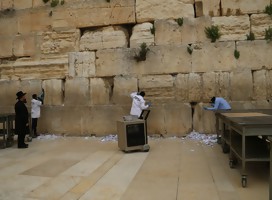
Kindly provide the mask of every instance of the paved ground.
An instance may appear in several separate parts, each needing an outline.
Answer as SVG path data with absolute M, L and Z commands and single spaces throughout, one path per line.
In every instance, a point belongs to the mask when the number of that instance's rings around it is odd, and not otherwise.
M 84 200 L 157 200 L 268 200 L 269 180 L 269 169 L 267 165 L 254 163 L 248 166 L 248 188 L 242 188 L 239 167 L 230 170 L 228 163 L 228 155 L 222 153 L 221 148 L 216 144 L 211 147 L 189 139 L 183 140 L 178 138 L 158 139 L 149 139 L 151 148 L 148 153 L 138 152 L 126 154 L 118 150 L 117 141 L 103 142 L 98 138 L 60 137 L 62 138 L 41 140 L 35 139 L 30 143 L 28 149 L 17 149 L 16 146 L 5 149 L 0 149 L 0 200 L 40 200 L 44 199 L 73 200 L 77 199 Z

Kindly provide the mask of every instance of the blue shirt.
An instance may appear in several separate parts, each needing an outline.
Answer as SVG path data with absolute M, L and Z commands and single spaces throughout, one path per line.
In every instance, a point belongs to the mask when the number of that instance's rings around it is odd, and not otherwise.
M 214 103 L 213 107 L 207 107 L 204 109 L 209 110 L 230 110 L 231 108 L 231 106 L 229 104 L 224 98 L 220 97 L 216 97 L 215 99 L 215 103 Z

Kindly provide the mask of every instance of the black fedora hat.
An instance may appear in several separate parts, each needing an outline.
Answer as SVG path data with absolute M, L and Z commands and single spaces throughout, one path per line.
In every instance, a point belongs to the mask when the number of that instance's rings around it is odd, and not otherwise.
M 16 93 L 17 99 L 19 99 L 25 95 L 27 93 L 23 93 L 22 91 L 20 91 Z

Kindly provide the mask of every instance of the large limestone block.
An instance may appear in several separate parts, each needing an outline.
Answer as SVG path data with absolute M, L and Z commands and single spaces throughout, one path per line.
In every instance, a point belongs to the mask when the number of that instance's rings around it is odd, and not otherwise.
M 135 62 L 133 59 L 133 53 L 131 49 L 123 48 L 117 48 L 119 49 L 114 49 L 98 50 L 96 53 L 96 76 L 99 77 L 111 76 L 120 75 L 129 75 L 134 67 L 135 67 Z
M 231 92 L 230 83 L 230 72 L 218 72 L 216 73 L 215 88 L 215 95 L 212 96 L 217 96 L 224 97 L 228 99 L 230 99 L 230 90 Z
M 192 71 L 195 72 L 200 72 L 219 71 L 230 71 L 234 68 L 236 68 L 236 60 L 234 56 L 235 44 L 234 42 L 219 42 L 213 43 L 207 42 L 209 43 L 204 43 L 200 45 L 195 46 L 192 55 Z
M 259 70 L 257 71 L 253 71 L 252 75 L 253 79 L 253 99 L 256 100 L 266 100 L 267 98 L 267 91 L 266 74 L 267 70 Z
M 230 86 L 231 90 L 231 100 L 236 101 L 245 101 L 252 100 L 253 90 L 253 85 L 252 74 L 251 70 L 247 69 L 238 69 L 231 72 L 230 76 L 231 82 Z
M 139 86 L 140 90 L 144 90 L 146 93 L 146 97 L 144 98 L 148 101 L 150 101 L 154 104 L 161 104 L 166 102 L 170 102 L 175 100 L 174 80 L 174 78 L 170 75 L 153 75 L 148 76 L 144 76 L 140 78 L 139 79 Z
M 272 99 L 272 70 L 267 70 L 266 75 L 266 80 L 267 86 L 266 84 L 267 92 L 267 99 L 270 99 L 268 100 Z
M 36 39 L 35 35 L 16 35 L 13 42 L 13 50 L 14 56 L 19 57 L 34 56 L 36 52 Z
M 218 17 L 214 17 L 212 18 L 213 24 L 219 27 L 219 30 L 222 35 L 221 36 L 219 39 L 219 41 L 226 41 L 241 40 L 245 40 L 247 39 L 246 35 L 249 34 L 250 30 L 250 23 L 249 16 L 247 15 L 241 15 L 243 16 L 238 16 Z
M 83 35 L 80 39 L 80 51 L 86 51 L 102 49 L 113 48 L 123 47 L 127 47 L 128 43 L 128 34 L 127 30 L 123 28 L 118 26 L 114 27 L 110 26 L 111 27 L 106 27 L 93 31 L 85 31 Z
M 14 105 L 16 102 L 16 94 L 20 89 L 20 82 L 18 81 L 0 81 L 0 98 L 1 106 L 14 106 Z M 14 113 L 14 110 L 13 111 Z
M 189 88 L 189 74 L 178 74 L 175 79 L 174 81 L 175 91 L 176 100 L 182 102 L 188 102 L 190 89 Z
M 21 0 L 17 1 L 19 0 L 14 0 L 14 9 L 18 10 L 32 8 L 32 1 L 34 0 Z
M 153 24 L 148 22 L 140 24 L 138 24 L 134 26 L 132 31 L 132 35 L 130 38 L 130 46 L 131 48 L 135 48 L 139 47 L 142 43 L 146 43 L 148 45 L 146 46 L 153 45 L 154 45 L 154 36 L 151 32 L 151 28 L 153 28 Z
M 202 77 L 203 79 L 203 100 L 205 100 L 209 101 L 211 98 L 211 97 L 215 96 L 216 88 L 217 84 L 216 83 L 216 73 L 214 72 L 206 72 L 208 73 L 204 73 Z
M 48 10 L 44 10 L 40 9 L 38 10 L 31 10 L 30 12 L 28 11 L 18 13 L 18 33 L 23 34 L 27 34 L 32 32 L 45 31 L 49 31 L 51 28 L 52 24 L 51 20 L 52 20 L 48 13 L 50 12 Z
M 89 79 L 87 78 L 75 78 L 71 79 L 66 79 L 65 84 L 64 93 L 65 91 L 64 105 L 67 106 L 77 105 L 86 106 L 90 105 L 91 101 L 90 98 Z
M 164 104 L 166 105 L 153 106 L 151 107 L 151 111 L 149 115 L 148 122 L 148 134 L 150 135 L 155 134 L 162 135 L 167 137 L 172 136 L 183 136 L 192 131 L 192 110 L 189 104 Z
M 1 10 L 5 10 L 8 9 L 13 8 L 14 0 L 1 0 L 0 4 L 1 8 Z
M 18 89 L 19 92 L 20 90 L 27 93 L 26 96 L 27 102 L 27 106 L 31 107 L 31 103 L 32 95 L 35 94 L 39 95 L 41 91 L 42 85 L 42 84 L 41 80 L 22 80 L 24 81 L 20 81 L 20 87 Z
M 1 68 L 1 79 L 10 80 L 14 80 L 35 79 L 44 79 L 61 78 L 65 78 L 68 73 L 68 58 L 66 57 L 52 57 L 47 59 L 41 60 L 36 60 L 36 61 L 29 59 L 19 59 L 14 62 L 14 63 Z
M 206 16 L 220 16 L 221 14 L 220 4 L 220 0 L 195 0 L 196 15 L 197 17 L 205 15 Z
M 255 39 L 264 39 L 265 37 L 265 30 L 272 26 L 272 19 L 269 15 L 265 14 L 254 14 L 250 16 L 251 24 L 251 30 L 253 34 L 254 32 Z
M 182 0 L 170 0 L 166 1 L 148 0 L 150 1 L 142 0 L 137 0 L 136 3 L 136 19 L 138 23 L 149 21 L 153 21 L 157 19 L 165 19 L 174 18 L 176 19 L 182 17 L 194 17 L 194 11 L 193 4 L 190 2 Z
M 45 94 L 44 105 L 54 106 L 59 105 L 63 105 L 64 91 L 64 81 L 60 79 L 51 79 L 49 80 L 44 80 L 42 84 L 43 89 L 45 90 Z
M 203 80 L 201 75 L 197 73 L 191 73 L 189 74 L 188 87 L 190 92 L 189 93 L 189 97 L 188 97 L 190 102 L 197 102 L 201 101 L 203 94 Z
M 0 35 L 0 58 L 2 58 L 11 57 L 13 54 L 12 49 L 13 51 L 12 47 L 13 41 L 13 37 L 3 36 L 1 37 Z
M 33 4 L 32 3 L 33 8 L 44 6 L 45 6 L 44 2 L 40 0 L 32 0 Z M 65 2 L 66 2 L 66 1 L 65 0 Z
M 18 21 L 17 17 L 13 16 L 15 17 L 1 17 L 1 14 L 0 17 L 0 36 L 11 36 L 17 34 L 18 31 L 17 26 L 17 19 Z
M 240 57 L 237 61 L 237 68 L 246 68 L 254 70 L 258 70 L 263 68 L 264 67 L 271 69 L 272 67 L 271 59 L 272 51 L 272 43 L 268 43 L 265 41 L 256 40 L 252 41 L 243 41 L 237 42 L 237 48 L 240 53 Z
M 265 7 L 266 6 L 270 4 L 270 0 L 257 0 L 259 1 L 251 0 L 246 0 L 248 1 L 240 0 L 221 0 L 222 14 L 225 15 L 237 15 L 246 14 L 259 13 L 263 12 L 263 11 Z
M 158 74 L 167 74 L 184 73 L 188 73 L 192 71 L 192 59 L 191 55 L 187 52 L 187 45 L 165 45 L 167 46 L 161 45 L 163 46 L 151 46 L 148 48 L 151 50 L 147 53 L 146 60 L 142 62 L 135 63 L 135 65 L 132 69 L 133 73 L 141 75 Z M 136 52 L 140 51 L 138 49 L 134 51 Z
M 204 110 L 203 108 L 204 104 L 200 103 L 195 106 L 193 118 L 193 129 L 198 132 L 200 133 L 211 134 L 216 134 L 215 126 L 216 120 L 214 112 Z
M 266 100 L 260 100 L 256 101 L 233 101 L 231 102 L 231 106 L 233 110 L 239 110 L 256 109 L 271 109 L 272 107 L 271 102 L 269 102 Z
M 110 103 L 110 97 L 112 94 L 113 81 L 111 79 L 101 78 L 91 78 L 90 81 L 90 96 L 92 105 L 106 105 Z
M 57 31 L 51 31 L 43 32 L 42 35 L 42 41 L 40 47 L 42 54 L 48 55 L 53 54 L 67 54 L 67 52 L 76 51 L 78 51 L 80 32 L 78 29 L 71 29 L 73 30 Z
M 158 45 L 164 45 L 171 44 L 169 45 L 185 44 L 189 44 L 199 42 L 208 41 L 204 32 L 204 28 L 207 27 L 211 26 L 211 18 L 209 17 L 201 17 L 197 18 L 184 18 L 183 21 L 183 25 L 179 26 L 176 21 L 172 20 L 156 20 L 155 23 L 155 44 Z
M 94 77 L 95 75 L 95 52 L 72 52 L 68 54 L 69 64 L 69 76 L 72 77 Z
M 138 90 L 138 82 L 137 78 L 129 76 L 115 76 L 114 79 L 113 95 L 112 99 L 114 104 L 121 105 L 131 104 L 131 102 L 130 93 Z

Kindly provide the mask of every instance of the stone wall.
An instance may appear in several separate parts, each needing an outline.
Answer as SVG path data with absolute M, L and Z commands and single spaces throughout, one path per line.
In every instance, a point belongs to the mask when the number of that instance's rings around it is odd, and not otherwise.
M 193 130 L 206 133 L 214 133 L 215 121 L 213 113 L 202 110 L 202 105 L 207 103 L 212 96 L 221 96 L 229 100 L 234 108 L 271 108 L 272 86 L 272 66 L 271 62 L 272 44 L 265 40 L 265 30 L 272 26 L 272 18 L 263 12 L 264 8 L 271 3 L 270 0 L 191 0 L 146 1 L 136 0 L 84 0 L 65 0 L 65 4 L 52 8 L 49 3 L 44 4 L 42 0 L 1 0 L 0 8 L 0 112 L 12 112 L 16 93 L 19 89 L 27 92 L 27 101 L 31 101 L 31 94 L 40 92 L 43 87 L 46 94 L 38 131 L 62 134 L 83 135 L 98 134 L 96 135 L 116 134 L 116 120 L 129 113 L 131 102 L 129 95 L 132 91 L 142 90 L 146 91 L 146 100 L 153 102 L 148 123 L 148 133 L 169 136 L 181 136 Z M 220 39 L 213 44 L 206 36 L 204 30 L 212 25 L 218 26 L 221 34 Z M 139 52 L 141 43 L 146 43 L 149 50 L 144 61 L 139 62 L 134 58 Z M 256 40 L 252 41 L 246 39 L 250 32 L 254 33 Z M 235 49 L 241 53 L 237 60 L 234 56 Z M 177 23 L 178 19 L 183 21 L 182 25 Z

